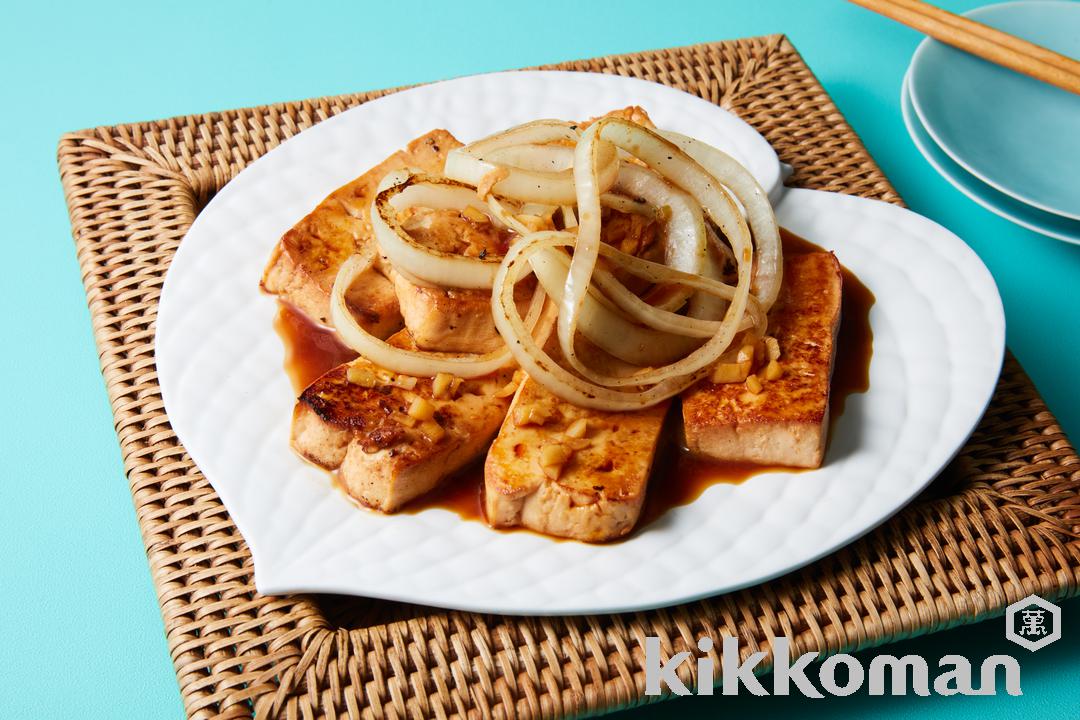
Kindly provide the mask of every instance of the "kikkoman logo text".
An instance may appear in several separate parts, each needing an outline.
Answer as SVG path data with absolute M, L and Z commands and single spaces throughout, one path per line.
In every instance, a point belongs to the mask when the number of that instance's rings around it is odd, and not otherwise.
M 942 695 L 996 695 L 997 668 L 1004 668 L 1005 688 L 1009 695 L 1021 695 L 1019 664 L 1012 656 L 991 655 L 979 667 L 979 688 L 972 687 L 972 667 L 970 661 L 959 655 L 946 655 L 938 661 L 938 671 L 931 684 L 929 663 L 919 655 L 892 656 L 883 654 L 872 659 L 868 671 L 857 657 L 842 653 L 828 657 L 818 666 L 817 679 L 821 689 L 816 686 L 807 672 L 809 665 L 820 656 L 817 652 L 803 653 L 792 663 L 790 655 L 790 640 L 784 636 L 773 639 L 775 661 L 772 677 L 772 695 L 788 695 L 793 684 L 806 698 L 823 698 L 825 693 L 837 696 L 852 695 L 868 682 L 870 695 L 906 695 L 910 689 L 915 695 L 928 696 L 932 692 Z M 720 675 L 723 695 L 738 695 L 742 686 L 753 695 L 770 695 L 753 670 L 767 657 L 764 651 L 754 652 L 741 664 L 737 637 L 723 637 Z M 646 661 L 646 695 L 660 695 L 665 684 L 676 695 L 690 695 L 690 691 L 677 675 L 678 667 L 691 658 L 689 651 L 680 652 L 662 661 L 659 638 L 650 636 L 645 639 Z M 714 663 L 711 657 L 697 657 L 698 678 L 715 678 Z M 698 648 L 703 654 L 713 650 L 713 641 L 706 637 L 698 641 Z M 698 695 L 713 695 L 713 685 L 705 681 L 698 689 Z M 847 675 L 841 680 L 837 671 L 842 664 Z
M 1010 655 L 992 655 L 981 663 L 975 676 L 971 661 L 961 655 L 946 655 L 937 661 L 932 681 L 930 664 L 920 655 L 880 655 L 873 658 L 866 669 L 857 657 L 842 653 L 825 658 L 816 669 L 817 685 L 813 681 L 810 666 L 819 656 L 819 652 L 806 652 L 792 662 L 789 637 L 775 637 L 772 642 L 774 656 L 771 695 L 788 695 L 793 685 L 803 696 L 822 699 L 826 693 L 837 696 L 851 695 L 867 684 L 869 695 L 905 695 L 911 692 L 917 695 L 997 695 L 999 674 L 1003 674 L 1005 692 L 1014 696 L 1022 695 L 1019 662 Z M 722 641 L 719 678 L 712 655 L 714 644 L 712 638 L 704 637 L 696 643 L 701 655 L 695 658 L 699 684 L 697 695 L 713 695 L 713 681 L 719 679 L 723 695 L 738 695 L 742 687 L 754 695 L 771 694 L 753 671 L 768 657 L 765 651 L 754 652 L 741 662 L 738 638 L 725 636 Z M 1006 637 L 1035 651 L 1061 637 L 1060 608 L 1035 595 L 1008 606 L 1006 614 Z M 646 695 L 660 695 L 665 687 L 677 695 L 690 695 L 691 691 L 677 674 L 685 663 L 692 662 L 691 651 L 682 651 L 663 659 L 660 637 L 645 637 Z

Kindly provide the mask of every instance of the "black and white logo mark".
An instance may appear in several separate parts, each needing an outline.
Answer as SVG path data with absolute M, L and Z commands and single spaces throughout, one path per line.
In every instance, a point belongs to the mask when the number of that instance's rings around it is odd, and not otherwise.
M 1036 595 L 1031 595 L 1008 606 L 1006 612 L 1006 638 L 1032 651 L 1038 650 L 1061 638 L 1061 611 L 1060 607 Z

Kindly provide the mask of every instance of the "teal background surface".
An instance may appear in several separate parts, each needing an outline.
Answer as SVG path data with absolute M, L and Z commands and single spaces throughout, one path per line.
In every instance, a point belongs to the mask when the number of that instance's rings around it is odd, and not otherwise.
M 1080 438 L 1079 249 L 1012 226 L 969 201 L 931 171 L 904 132 L 899 110 L 900 81 L 920 35 L 840 0 L 725 2 L 497 2 L 441 3 L 151 2 L 102 4 L 6 3 L 0 29 L 0 66 L 5 104 L 0 132 L 4 329 L 0 374 L 4 381 L 0 440 L 0 718 L 181 718 L 183 712 L 104 392 L 55 161 L 56 141 L 67 130 L 391 86 L 563 60 L 768 33 L 787 33 L 911 207 L 957 232 L 980 254 L 999 283 L 1008 319 L 1008 341 L 1073 439 Z M 835 716 L 990 718 L 1074 716 L 1080 704 L 1080 651 L 1071 618 L 1080 618 L 1080 600 L 1064 603 L 1065 639 L 1033 655 L 1004 641 L 1002 619 L 901 643 L 889 652 L 919 652 L 930 659 L 957 652 L 977 661 L 992 653 L 1011 652 L 1022 661 L 1024 697 L 882 698 L 693 698 L 628 713 L 627 718 L 710 717 L 723 713 L 753 713 L 754 717 Z M 978 2 L 940 2 L 953 11 L 968 10 Z

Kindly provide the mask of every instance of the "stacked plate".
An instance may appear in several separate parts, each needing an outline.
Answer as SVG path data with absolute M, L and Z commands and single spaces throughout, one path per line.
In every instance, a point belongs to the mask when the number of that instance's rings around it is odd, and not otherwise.
M 1080 96 L 993 64 L 928 38 L 918 47 L 905 78 L 901 103 L 905 123 L 918 150 L 943 177 L 975 202 L 1014 223 L 1053 238 L 1080 245 Z M 965 13 L 968 17 L 1072 57 L 1080 57 L 1080 3 L 1039 1 L 996 4 Z

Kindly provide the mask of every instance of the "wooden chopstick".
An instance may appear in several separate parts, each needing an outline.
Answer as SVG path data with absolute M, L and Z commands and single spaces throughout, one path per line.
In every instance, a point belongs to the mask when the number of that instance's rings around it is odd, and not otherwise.
M 938 40 L 992 62 L 1080 95 L 1080 62 L 1033 43 L 961 16 L 950 13 L 920 0 L 849 0 L 856 4 L 907 25 Z
M 921 0 L 891 0 L 896 4 L 901 5 L 947 24 L 960 30 L 967 30 L 980 37 L 1031 57 L 1053 65 L 1073 74 L 1080 75 L 1080 62 L 1044 47 L 968 18 L 951 13 Z

